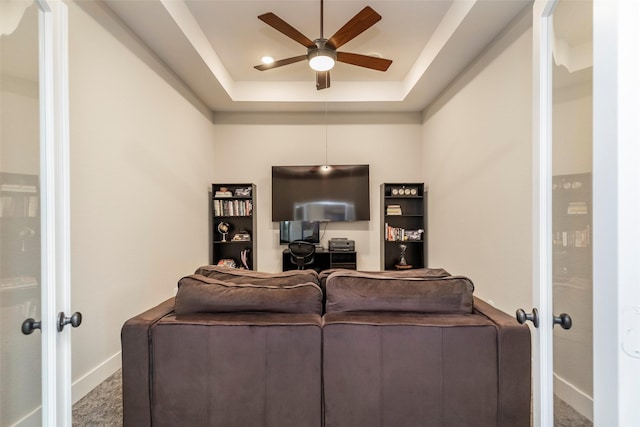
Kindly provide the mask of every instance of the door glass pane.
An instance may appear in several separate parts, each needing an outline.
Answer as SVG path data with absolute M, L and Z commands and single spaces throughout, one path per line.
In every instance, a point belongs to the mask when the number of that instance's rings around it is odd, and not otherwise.
M 553 234 L 552 238 L 554 314 L 569 313 L 573 322 L 571 329 L 565 330 L 559 324 L 554 327 L 554 414 L 556 426 L 575 425 L 592 425 L 593 414 L 592 331 L 592 105 L 592 1 L 559 0 L 553 15 L 553 64 L 552 197 L 552 214 Z
M 41 335 L 39 331 L 25 336 L 21 331 L 22 322 L 29 317 L 40 321 L 40 209 L 39 154 L 40 150 L 39 101 L 38 5 L 22 2 L 0 0 L 1 29 L 0 44 L 0 316 L 0 426 L 9 426 L 19 422 L 23 425 L 40 425 L 41 387 Z

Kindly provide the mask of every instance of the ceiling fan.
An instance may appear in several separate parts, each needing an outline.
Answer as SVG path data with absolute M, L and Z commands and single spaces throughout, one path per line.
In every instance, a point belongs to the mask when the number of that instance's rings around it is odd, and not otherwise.
M 295 41 L 307 47 L 307 54 L 279 60 L 266 64 L 261 64 L 253 67 L 259 71 L 263 71 L 305 60 L 309 61 L 310 67 L 316 71 L 316 87 L 318 91 L 330 87 L 330 71 L 336 61 L 380 71 L 386 71 L 391 64 L 392 60 L 366 55 L 343 52 L 338 52 L 337 49 L 363 32 L 381 20 L 381 16 L 368 6 L 363 9 L 342 27 L 330 39 L 325 39 L 323 35 L 323 0 L 320 1 L 320 37 L 312 41 L 286 22 L 271 12 L 260 15 L 259 19 Z

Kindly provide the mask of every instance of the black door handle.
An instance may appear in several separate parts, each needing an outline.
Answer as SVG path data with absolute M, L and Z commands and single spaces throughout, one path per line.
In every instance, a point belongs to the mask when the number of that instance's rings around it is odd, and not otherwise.
M 519 323 L 523 324 L 527 321 L 532 321 L 532 322 L 536 328 L 539 326 L 539 319 L 538 310 L 534 307 L 531 314 L 527 314 L 523 309 L 518 309 L 516 312 L 516 318 Z M 570 329 L 572 326 L 572 318 L 567 313 L 563 313 L 558 316 L 553 316 L 553 325 L 559 324 L 563 329 Z
M 62 331 L 65 325 L 70 324 L 75 328 L 81 324 L 82 320 L 82 315 L 80 312 L 76 312 L 71 315 L 71 317 L 65 317 L 64 311 L 58 314 L 58 321 L 57 326 L 58 332 Z
M 527 314 L 523 309 L 518 309 L 516 312 L 516 317 L 517 321 L 521 324 L 523 324 L 527 321 L 531 321 L 536 329 L 539 325 L 539 321 L 538 310 L 534 307 L 531 314 Z
M 21 329 L 22 333 L 26 335 L 30 335 L 35 329 L 41 329 L 41 323 L 40 321 L 36 321 L 32 318 L 27 318 L 29 319 L 24 320 L 22 324 Z
M 554 316 L 553 318 L 553 322 L 554 326 L 558 323 L 562 328 L 566 330 L 571 328 L 572 326 L 572 318 L 566 313 L 562 313 L 558 316 Z

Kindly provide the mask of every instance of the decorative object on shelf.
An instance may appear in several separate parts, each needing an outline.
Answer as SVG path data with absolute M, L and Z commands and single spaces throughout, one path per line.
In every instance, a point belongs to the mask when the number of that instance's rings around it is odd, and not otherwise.
M 234 268 L 238 267 L 233 259 L 222 259 L 218 261 L 217 265 L 220 266 L 224 266 Z
M 240 252 L 241 256 L 241 262 L 245 269 L 250 269 L 248 262 L 249 262 L 249 257 L 251 250 L 252 249 L 246 248 Z
M 401 187 L 392 187 L 390 191 L 390 195 L 392 196 L 401 197 L 417 197 L 418 195 L 418 188 L 416 187 L 407 187 L 403 186 Z
M 251 187 L 245 187 L 243 188 L 239 188 L 235 189 L 234 194 L 235 197 L 251 197 Z
M 407 264 L 405 257 L 406 252 L 407 248 L 407 245 L 403 244 L 401 244 L 399 245 L 400 253 L 400 260 L 398 265 L 402 266 L 406 266 Z
M 423 229 L 420 229 L 416 230 L 405 230 L 405 234 L 406 240 L 411 241 L 417 241 L 422 240 L 422 235 L 425 231 Z
M 214 197 L 232 197 L 232 192 L 228 190 L 229 189 L 225 187 L 221 187 L 214 193 Z
M 228 233 L 230 229 L 230 227 L 229 223 L 225 222 L 220 222 L 217 227 L 218 232 L 222 235 L 222 242 L 226 242 L 226 236 Z
M 399 270 L 411 269 L 413 266 L 407 263 L 405 256 L 408 247 L 404 244 L 400 244 L 399 246 L 400 252 L 400 259 L 399 263 L 395 265 L 395 268 Z
M 232 241 L 250 241 L 251 239 L 249 232 L 245 230 L 241 230 L 241 231 L 237 233 L 233 236 Z
M 27 226 L 24 226 L 22 230 L 19 233 L 19 237 L 22 243 L 21 246 L 21 252 L 25 252 L 27 251 L 26 246 L 26 241 L 36 236 L 36 234 L 35 230 Z

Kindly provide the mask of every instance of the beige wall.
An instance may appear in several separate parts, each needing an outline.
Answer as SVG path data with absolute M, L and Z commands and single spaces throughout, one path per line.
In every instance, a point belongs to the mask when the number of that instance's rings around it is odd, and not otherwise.
M 345 237 L 355 240 L 358 257 L 358 268 L 364 270 L 380 270 L 380 184 L 384 182 L 422 182 L 421 151 L 421 123 L 419 114 L 329 114 L 327 123 L 323 114 L 221 114 L 216 116 L 214 175 L 216 182 L 233 183 L 251 182 L 257 184 L 258 269 L 264 271 L 282 271 L 282 247 L 279 243 L 278 223 L 271 222 L 271 165 L 309 165 L 324 164 L 326 153 L 329 164 L 370 164 L 370 188 L 371 220 L 345 223 L 333 222 L 328 224 L 321 242 L 326 248 L 331 237 Z M 327 149 L 325 154 L 325 133 L 327 129 Z
M 83 325 L 73 332 L 73 366 L 74 398 L 115 370 L 120 364 L 120 329 L 125 320 L 153 306 L 171 296 L 178 279 L 208 261 L 207 216 L 208 209 L 207 190 L 213 178 L 213 124 L 169 84 L 161 67 L 115 22 L 93 3 L 69 3 L 71 194 L 71 240 L 72 308 L 84 314 Z
M 445 92 L 425 113 L 423 131 L 424 149 L 423 153 L 424 179 L 429 187 L 429 248 L 431 266 L 443 266 L 453 273 L 467 275 L 474 280 L 477 296 L 492 302 L 501 309 L 512 314 L 520 307 L 531 308 L 532 289 L 531 278 L 532 217 L 531 146 L 531 55 L 531 14 L 527 12 L 517 19 Z

